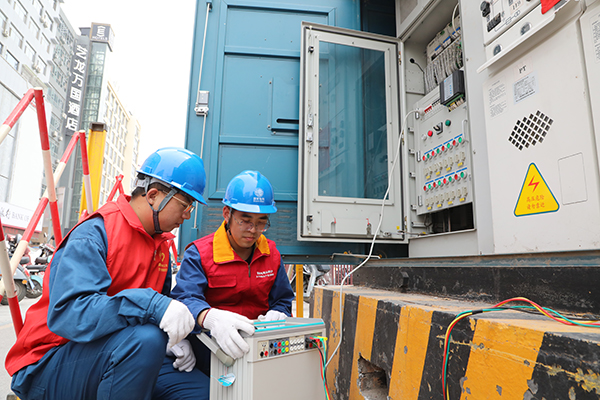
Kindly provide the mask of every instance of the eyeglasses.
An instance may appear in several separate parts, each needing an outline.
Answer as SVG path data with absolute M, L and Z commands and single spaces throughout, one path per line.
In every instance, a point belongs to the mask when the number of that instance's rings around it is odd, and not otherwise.
M 251 230 L 256 227 L 256 231 L 259 232 L 263 233 L 267 231 L 268 230 L 270 226 L 270 222 L 269 220 L 256 222 L 256 224 L 248 220 L 239 220 L 232 215 L 234 214 L 231 214 L 232 219 L 241 227 L 245 230 Z
M 191 212 L 194 210 L 195 206 L 195 201 L 188 203 L 174 196 L 171 197 L 171 198 L 176 200 L 184 206 L 183 214 L 184 213 Z M 168 194 L 170 193 L 163 191 L 163 193 Z

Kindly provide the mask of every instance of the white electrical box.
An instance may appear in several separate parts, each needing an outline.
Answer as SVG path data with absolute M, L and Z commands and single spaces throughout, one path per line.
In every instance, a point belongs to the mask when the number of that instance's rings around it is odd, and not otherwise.
M 211 371 L 210 400 L 302 400 L 309 399 L 314 400 L 325 399 L 324 385 L 321 376 L 322 363 L 320 353 L 323 349 L 317 347 L 312 337 L 325 337 L 326 332 L 323 319 L 309 318 L 288 318 L 284 321 L 254 322 L 256 332 L 251 337 L 242 332 L 242 336 L 251 348 L 246 355 L 234 362 L 225 360 L 226 366 L 215 354 L 216 350 L 211 352 Z M 197 337 L 212 350 L 218 348 L 215 340 L 204 334 Z M 233 384 L 228 386 L 218 381 L 232 376 L 227 374 L 233 374 Z
M 600 242 L 600 190 L 596 144 L 586 72 L 586 68 L 579 21 L 585 10 L 584 2 L 572 0 L 560 3 L 543 15 L 540 4 L 519 22 L 508 29 L 487 47 L 495 46 L 507 38 L 506 43 L 516 43 L 499 52 L 487 67 L 489 76 L 483 87 L 489 161 L 494 244 L 496 253 L 517 253 L 597 249 Z M 525 31 L 522 24 L 529 24 Z

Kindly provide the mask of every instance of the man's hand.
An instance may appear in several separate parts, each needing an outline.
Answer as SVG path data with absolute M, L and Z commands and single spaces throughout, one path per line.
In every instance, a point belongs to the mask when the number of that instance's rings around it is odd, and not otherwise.
M 178 370 L 184 372 L 191 372 L 196 364 L 196 359 L 190 343 L 187 339 L 183 339 L 182 341 L 175 345 L 171 347 L 167 347 L 167 355 L 177 357 L 173 364 L 173 367 Z
M 164 314 L 158 327 L 167 333 L 169 338 L 168 347 L 171 347 L 180 342 L 192 331 L 195 325 L 194 318 L 186 306 L 182 303 L 176 300 L 171 300 L 171 301 Z
M 272 321 L 285 320 L 287 316 L 286 314 L 275 310 L 270 310 L 265 314 L 267 315 L 260 315 L 258 318 L 259 321 Z
M 254 327 L 251 320 L 239 314 L 214 308 L 210 308 L 206 314 L 203 322 L 203 326 L 211 331 L 212 338 L 213 336 L 221 348 L 225 353 L 235 359 L 240 358 L 249 351 L 249 347 L 238 331 L 241 330 L 250 335 L 254 334 Z

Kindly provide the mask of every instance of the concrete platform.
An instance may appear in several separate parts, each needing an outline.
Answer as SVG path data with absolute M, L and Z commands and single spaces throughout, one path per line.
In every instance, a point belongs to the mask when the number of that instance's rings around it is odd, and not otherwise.
M 449 399 L 477 400 L 486 399 L 568 399 L 600 399 L 600 328 L 593 328 L 564 325 L 539 314 L 531 314 L 512 310 L 478 314 L 460 321 L 453 330 L 448 367 Z M 327 368 L 327 380 L 332 400 L 381 399 L 403 400 L 442 399 L 442 368 L 444 337 L 448 326 L 461 311 L 488 308 L 494 304 L 454 300 L 424 295 L 399 293 L 362 287 L 344 286 L 342 294 L 343 325 L 342 345 Z M 311 316 L 323 318 L 326 324 L 329 339 L 328 356 L 340 341 L 340 302 L 339 286 L 316 287 L 311 306 Z

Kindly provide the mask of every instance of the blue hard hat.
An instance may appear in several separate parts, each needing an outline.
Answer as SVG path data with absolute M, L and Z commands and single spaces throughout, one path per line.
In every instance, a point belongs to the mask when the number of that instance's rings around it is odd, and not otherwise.
M 158 150 L 151 154 L 144 162 L 137 172 L 157 179 L 185 193 L 201 203 L 207 204 L 202 196 L 206 183 L 206 175 L 202 159 L 194 153 L 184 148 L 172 147 L 166 147 Z
M 264 213 L 269 214 L 277 212 L 274 199 L 273 189 L 268 179 L 256 171 L 247 170 L 242 172 L 233 178 L 228 184 L 225 195 L 222 202 L 226 205 L 238 211 L 254 213 Z

